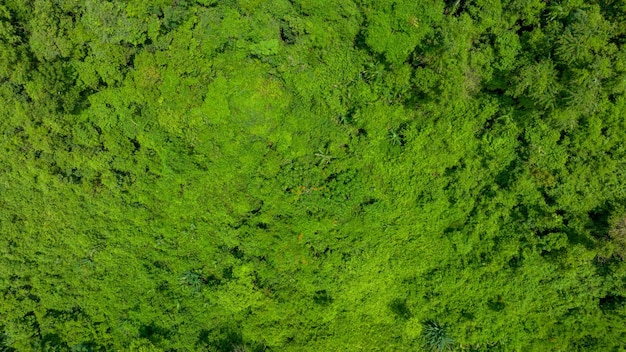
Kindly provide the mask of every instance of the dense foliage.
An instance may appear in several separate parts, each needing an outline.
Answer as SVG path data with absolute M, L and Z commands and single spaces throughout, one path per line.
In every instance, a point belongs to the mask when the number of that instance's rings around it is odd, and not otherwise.
M 0 9 L 0 351 L 408 351 L 423 350 L 508 351 L 617 351 L 626 349 L 626 4 L 623 0 L 335 0 L 1 0 Z

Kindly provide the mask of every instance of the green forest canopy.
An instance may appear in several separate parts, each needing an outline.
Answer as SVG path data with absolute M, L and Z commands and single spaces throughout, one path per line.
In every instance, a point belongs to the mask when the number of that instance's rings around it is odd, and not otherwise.
M 1 0 L 0 9 L 0 351 L 406 351 L 456 349 L 466 351 L 626 351 L 626 3 L 622 0 L 455 0 L 149 0 Z

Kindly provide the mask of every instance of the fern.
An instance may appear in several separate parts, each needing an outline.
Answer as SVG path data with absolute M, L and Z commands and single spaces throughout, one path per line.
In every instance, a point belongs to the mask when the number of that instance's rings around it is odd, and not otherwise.
M 447 333 L 446 329 L 436 322 L 431 320 L 425 322 L 424 327 L 425 346 L 428 350 L 433 351 L 450 351 L 455 343 L 455 340 L 449 337 Z
M 187 271 L 183 273 L 179 279 L 180 284 L 184 286 L 188 286 L 192 288 L 193 291 L 200 291 L 203 283 L 201 276 L 199 274 L 189 271 Z

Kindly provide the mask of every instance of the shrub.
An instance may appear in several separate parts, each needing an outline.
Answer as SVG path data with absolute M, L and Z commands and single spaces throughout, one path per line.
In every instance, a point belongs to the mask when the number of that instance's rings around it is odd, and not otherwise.
M 447 333 L 446 329 L 436 322 L 431 320 L 424 322 L 424 328 L 425 346 L 427 350 L 434 351 L 450 351 L 455 343 L 455 340 L 449 337 Z

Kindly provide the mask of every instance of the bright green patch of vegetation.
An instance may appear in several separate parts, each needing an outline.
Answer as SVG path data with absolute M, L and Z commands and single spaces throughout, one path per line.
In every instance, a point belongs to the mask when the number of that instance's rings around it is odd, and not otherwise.
M 340 0 L 331 2 L 318 0 L 3 0 L 0 9 L 0 351 L 538 351 L 618 351 L 626 348 L 626 7 L 621 1 L 461 0 Z

